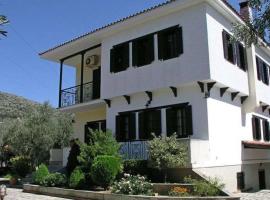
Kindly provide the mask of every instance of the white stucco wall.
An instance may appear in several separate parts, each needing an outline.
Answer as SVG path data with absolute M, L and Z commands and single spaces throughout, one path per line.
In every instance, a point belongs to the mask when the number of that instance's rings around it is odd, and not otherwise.
M 110 98 L 127 94 L 131 94 L 142 91 L 151 90 L 184 84 L 201 80 L 209 79 L 209 71 L 206 24 L 205 8 L 204 3 L 196 6 L 168 15 L 140 25 L 111 36 L 103 40 L 102 45 L 102 77 L 101 94 L 102 98 Z M 156 58 L 152 64 L 136 68 L 131 67 L 124 71 L 117 73 L 110 73 L 110 50 L 114 45 L 140 37 L 175 25 L 180 25 L 183 29 L 183 34 L 184 52 L 180 57 L 164 61 L 160 61 Z

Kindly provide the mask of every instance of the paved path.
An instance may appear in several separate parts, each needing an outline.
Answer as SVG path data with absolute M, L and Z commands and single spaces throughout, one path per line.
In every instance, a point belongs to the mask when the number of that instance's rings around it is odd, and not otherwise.
M 8 195 L 3 199 L 6 200 L 68 200 L 68 199 L 53 197 L 46 196 L 42 195 L 38 195 L 27 193 L 23 193 L 21 189 L 13 189 L 9 188 L 7 189 L 7 193 Z
M 51 197 L 43 195 L 39 195 L 27 193 L 23 193 L 21 189 L 14 189 L 8 188 L 8 195 L 3 199 L 6 200 L 69 200 L 64 198 Z M 241 200 L 270 200 L 270 190 L 265 190 L 255 193 L 242 193 L 241 196 Z
M 262 191 L 255 193 L 242 193 L 241 196 L 241 200 L 270 200 L 270 190 L 262 190 Z

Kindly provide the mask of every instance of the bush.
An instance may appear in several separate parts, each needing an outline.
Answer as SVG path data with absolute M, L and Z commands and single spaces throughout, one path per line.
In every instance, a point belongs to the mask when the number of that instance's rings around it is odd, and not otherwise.
M 128 174 L 135 175 L 139 174 L 141 175 L 145 175 L 147 174 L 149 169 L 147 165 L 147 160 L 125 160 L 123 163 L 123 172 Z
M 220 189 L 221 191 L 224 187 L 224 184 L 220 183 L 220 182 L 218 179 L 206 178 L 206 180 L 199 180 L 193 179 L 189 177 L 187 177 L 186 179 L 185 177 L 185 182 L 192 184 L 193 184 L 193 195 L 196 196 L 203 196 L 201 197 L 208 196 L 216 196 L 220 195 Z
M 78 157 L 80 154 L 80 150 L 79 141 L 74 139 L 70 141 L 70 143 L 71 149 L 69 153 L 67 165 L 66 164 L 67 175 L 70 176 L 70 175 L 74 169 L 78 166 L 79 162 L 78 161 Z
M 190 192 L 188 188 L 184 187 L 174 187 L 170 192 L 169 190 L 169 195 L 172 196 L 174 196 L 185 197 L 190 195 Z
M 34 173 L 33 178 L 35 184 L 40 184 L 38 185 L 42 184 L 42 183 L 46 177 L 50 174 L 48 169 L 46 165 L 42 164 L 41 165 L 40 164 Z
M 57 173 L 52 173 L 46 176 L 42 182 L 41 183 L 42 186 L 51 187 L 61 187 L 66 185 L 67 181 L 67 180 L 66 176 L 60 173 L 59 173 L 55 172 Z
M 82 188 L 82 187 L 85 182 L 85 176 L 81 169 L 80 168 L 76 168 L 71 174 L 70 176 L 69 183 L 69 187 L 72 188 L 76 189 L 81 188 Z
M 111 132 L 93 131 L 91 131 L 91 137 L 90 144 L 81 144 L 80 148 L 81 152 L 78 158 L 80 165 L 83 169 L 86 172 L 90 170 L 94 159 L 96 156 L 107 155 L 111 156 L 120 157 L 119 152 L 120 145 L 117 142 L 113 136 Z
M 17 176 L 18 174 L 18 176 L 23 178 L 31 171 L 30 160 L 29 158 L 22 156 L 17 156 L 13 158 L 11 158 L 11 163 L 12 169 Z
M 112 184 L 115 179 L 117 174 L 121 171 L 121 160 L 117 157 L 113 156 L 109 156 L 103 155 L 105 156 L 97 156 L 94 160 L 93 164 L 91 168 L 91 176 L 94 183 L 98 185 L 104 187 L 102 188 L 107 189 L 108 186 Z
M 135 195 L 153 195 L 153 186 L 150 182 L 149 183 L 145 177 L 139 175 L 133 176 L 134 175 L 125 174 L 125 177 L 120 180 L 119 182 L 115 182 L 112 187 L 112 193 L 118 194 Z

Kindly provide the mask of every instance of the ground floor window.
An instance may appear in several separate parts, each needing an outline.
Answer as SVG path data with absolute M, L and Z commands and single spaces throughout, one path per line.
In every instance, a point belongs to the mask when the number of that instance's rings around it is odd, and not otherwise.
M 178 138 L 186 138 L 192 135 L 193 130 L 192 123 L 192 107 L 187 103 L 183 103 L 185 104 L 180 104 L 153 108 L 120 113 L 116 117 L 116 139 L 120 142 L 134 140 L 148 140 L 152 138 L 152 134 L 159 136 L 161 135 L 162 131 L 167 132 L 167 136 L 170 136 L 174 133 L 176 133 Z M 167 128 L 161 126 L 163 125 L 167 127 Z M 163 121 L 162 119 L 167 119 Z
M 85 125 L 85 133 L 84 142 L 88 144 L 91 142 L 91 130 L 94 131 L 104 131 L 105 133 L 106 129 L 106 120 L 101 120 L 99 121 L 87 122 Z
M 259 189 L 261 190 L 266 189 L 266 185 L 265 174 L 265 170 L 260 170 L 258 171 L 259 183 Z

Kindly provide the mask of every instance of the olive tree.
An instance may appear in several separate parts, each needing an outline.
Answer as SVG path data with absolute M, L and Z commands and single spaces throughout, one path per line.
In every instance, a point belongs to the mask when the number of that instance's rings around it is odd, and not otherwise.
M 174 134 L 170 137 L 155 137 L 155 135 L 153 140 L 149 141 L 149 161 L 151 166 L 160 170 L 164 170 L 165 174 L 165 181 L 166 183 L 167 175 L 167 170 L 171 168 L 179 168 L 184 167 L 187 165 L 188 159 L 188 148 L 186 144 L 177 140 L 177 138 L 176 134 Z
M 3 123 L 2 127 L 3 137 L 3 144 L 9 146 L 15 155 L 24 156 L 29 157 L 31 161 L 32 167 L 36 166 L 49 160 L 49 152 L 56 144 L 58 147 L 62 147 L 68 145 L 69 139 L 72 132 L 72 117 L 69 115 L 61 112 L 54 109 L 47 103 L 44 104 L 37 106 L 30 112 L 24 117 L 13 120 L 8 121 Z
M 9 22 L 6 16 L 2 15 L 0 15 L 0 26 L 1 26 L 8 23 Z M 0 29 L 0 34 L 4 36 L 7 36 L 7 31 Z

